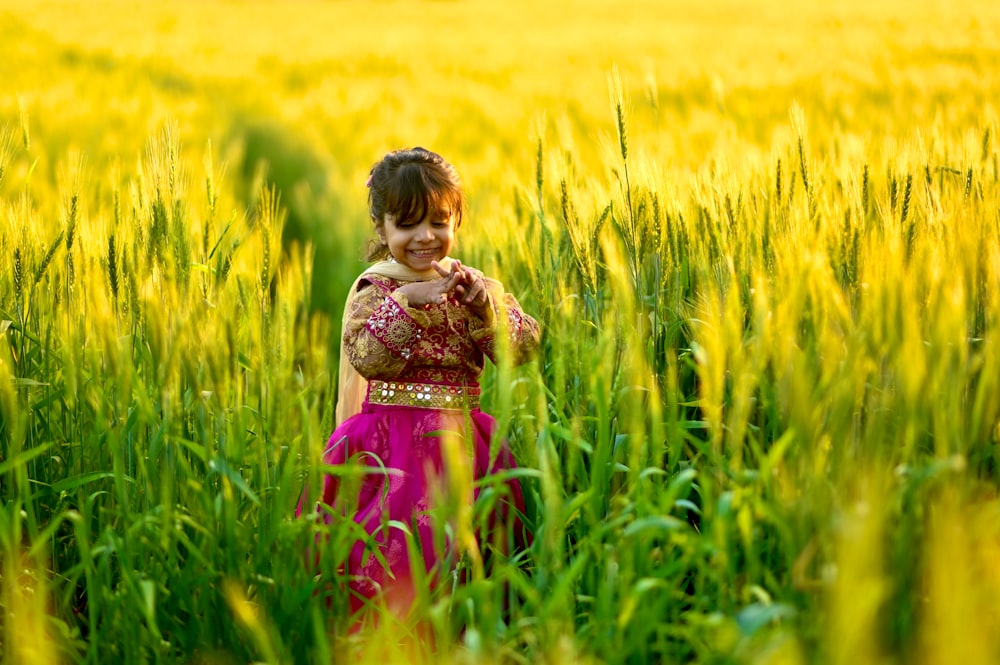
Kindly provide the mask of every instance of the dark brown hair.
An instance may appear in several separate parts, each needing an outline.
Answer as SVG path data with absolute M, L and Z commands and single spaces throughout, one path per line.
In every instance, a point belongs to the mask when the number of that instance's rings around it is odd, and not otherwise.
M 453 215 L 456 229 L 461 222 L 463 211 L 463 197 L 459 178 L 455 169 L 438 154 L 420 147 L 392 151 L 373 166 L 369 178 L 369 211 L 376 228 L 385 223 L 385 214 L 392 215 L 397 226 L 405 227 L 417 224 L 429 214 Z M 384 259 L 388 254 L 388 248 L 376 239 L 369 248 L 368 260 Z

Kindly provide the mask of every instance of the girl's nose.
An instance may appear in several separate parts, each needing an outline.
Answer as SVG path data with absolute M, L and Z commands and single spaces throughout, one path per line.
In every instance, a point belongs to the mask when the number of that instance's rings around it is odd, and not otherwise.
M 433 232 L 429 225 L 423 224 L 420 228 L 418 232 L 418 237 L 424 240 L 433 240 Z

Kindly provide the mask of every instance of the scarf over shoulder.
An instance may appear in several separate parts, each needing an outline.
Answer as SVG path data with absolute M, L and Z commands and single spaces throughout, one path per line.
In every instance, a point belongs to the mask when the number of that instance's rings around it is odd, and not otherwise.
M 380 261 L 367 268 L 353 283 L 348 294 L 343 315 L 340 349 L 338 392 L 335 427 L 339 425 L 352 416 L 360 412 L 367 392 L 368 382 L 350 363 L 345 352 L 343 330 L 346 329 L 353 301 L 362 282 L 372 275 L 377 275 L 406 282 L 435 280 L 441 277 L 435 270 L 417 271 L 394 261 Z M 450 269 L 452 260 L 449 256 L 438 262 L 446 270 Z

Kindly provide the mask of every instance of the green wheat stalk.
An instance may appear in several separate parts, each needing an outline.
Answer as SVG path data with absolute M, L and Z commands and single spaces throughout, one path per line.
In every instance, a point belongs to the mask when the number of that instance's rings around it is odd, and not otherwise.
M 57 236 L 49 246 L 49 247 L 35 271 L 33 282 L 34 287 L 41 281 L 55 254 L 63 240 L 66 231 L 61 230 Z
M 69 300 L 74 286 L 76 276 L 73 255 L 73 248 L 76 237 L 79 207 L 79 195 L 75 191 L 70 197 L 68 218 L 65 229 L 66 261 L 66 288 L 67 300 Z
M 777 160 L 775 172 L 775 200 L 780 204 L 782 197 L 782 165 L 781 160 L 779 157 Z
M 21 132 L 22 144 L 25 150 L 29 151 L 31 147 L 31 141 L 29 121 L 27 110 L 23 97 L 18 95 L 17 99 L 18 103 L 19 125 Z
M 870 193 L 871 189 L 869 169 L 868 163 L 865 163 L 863 167 L 862 179 L 861 206 L 863 216 L 866 218 L 870 209 L 869 203 L 871 194 Z
M 910 209 L 912 189 L 912 174 L 908 174 L 906 178 L 904 189 L 902 208 L 900 219 L 900 223 L 905 223 L 908 217 Z

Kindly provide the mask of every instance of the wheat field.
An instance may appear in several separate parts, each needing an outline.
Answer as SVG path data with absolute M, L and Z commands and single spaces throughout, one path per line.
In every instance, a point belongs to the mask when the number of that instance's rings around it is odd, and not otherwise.
M 1000 99 L 1000 7 L 964 0 L 806 2 L 646 0 L 292 2 L 0 2 L 0 657 L 4 663 L 881 663 L 993 663 L 1000 660 L 1000 467 L 1000 190 L 995 99 Z M 431 147 L 455 164 L 463 178 L 470 209 L 457 239 L 461 259 L 499 277 L 543 326 L 543 347 L 532 363 L 516 368 L 503 360 L 484 375 L 484 409 L 496 416 L 520 466 L 533 542 L 484 568 L 466 556 L 448 585 L 424 585 L 414 610 L 419 626 L 386 622 L 376 631 L 351 634 L 341 564 L 355 539 L 349 524 L 293 519 L 300 496 L 321 477 L 320 450 L 333 425 L 340 310 L 369 238 L 364 181 L 371 164 L 390 148 Z M 493 489 L 487 480 L 463 526 L 487 520 Z

